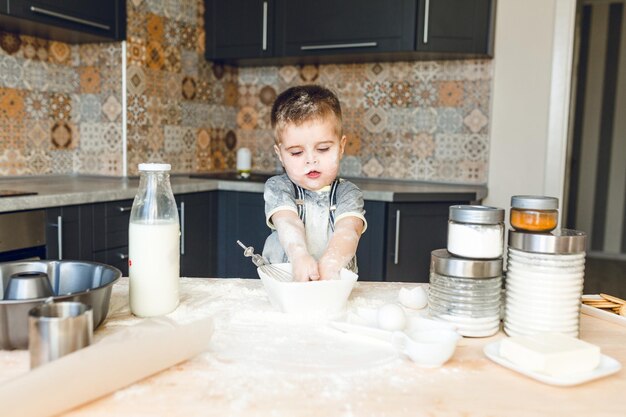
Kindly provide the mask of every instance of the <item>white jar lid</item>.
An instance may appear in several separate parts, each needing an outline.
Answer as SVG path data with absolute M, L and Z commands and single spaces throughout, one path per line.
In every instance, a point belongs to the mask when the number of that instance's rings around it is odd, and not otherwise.
M 142 163 L 138 164 L 138 170 L 141 171 L 170 171 L 171 169 L 171 165 L 166 163 Z

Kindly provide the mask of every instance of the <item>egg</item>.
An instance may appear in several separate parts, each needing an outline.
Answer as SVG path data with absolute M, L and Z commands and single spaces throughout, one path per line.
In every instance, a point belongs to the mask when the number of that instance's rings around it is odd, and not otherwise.
M 402 307 L 396 304 L 386 304 L 379 308 L 377 316 L 378 325 L 381 329 L 391 331 L 398 331 L 404 329 L 407 321 L 405 313 Z
M 422 285 L 411 289 L 403 288 L 400 289 L 398 299 L 400 303 L 404 306 L 408 308 L 415 309 L 420 309 L 425 308 L 428 302 L 428 297 Z

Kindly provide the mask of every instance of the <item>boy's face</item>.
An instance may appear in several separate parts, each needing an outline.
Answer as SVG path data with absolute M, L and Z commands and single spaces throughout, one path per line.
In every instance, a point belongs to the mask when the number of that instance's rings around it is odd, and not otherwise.
M 279 158 L 288 176 L 296 184 L 308 190 L 316 191 L 330 184 L 337 177 L 339 170 L 339 163 L 343 155 L 346 140 L 345 136 L 339 138 L 335 129 L 335 120 L 328 118 L 311 120 L 299 125 L 288 124 L 282 131 L 280 144 L 274 146 L 275 151 Z

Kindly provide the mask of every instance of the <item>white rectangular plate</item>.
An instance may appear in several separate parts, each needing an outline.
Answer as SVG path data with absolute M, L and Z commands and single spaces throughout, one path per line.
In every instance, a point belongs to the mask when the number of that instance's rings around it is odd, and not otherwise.
M 563 386 L 572 386 L 577 385 L 600 378 L 616 373 L 621 369 L 621 365 L 617 360 L 605 355 L 601 355 L 600 363 L 597 368 L 589 372 L 580 373 L 563 376 L 552 376 L 529 370 L 519 366 L 511 362 L 499 354 L 501 340 L 499 340 L 484 346 L 483 350 L 486 356 L 491 360 L 505 367 L 520 373 L 524 375 L 550 385 Z
M 588 305 L 582 304 L 581 308 L 581 312 L 584 314 L 615 323 L 626 327 L 626 317 L 594 307 Z M 604 299 L 600 296 L 595 294 L 582 295 L 582 300 L 599 300 Z

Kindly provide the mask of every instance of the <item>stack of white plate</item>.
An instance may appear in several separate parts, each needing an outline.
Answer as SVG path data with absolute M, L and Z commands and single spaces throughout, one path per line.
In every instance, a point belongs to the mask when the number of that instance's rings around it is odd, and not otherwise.
M 585 253 L 534 253 L 516 249 L 510 246 L 508 253 L 508 265 L 506 279 L 504 330 L 508 335 L 526 335 L 542 332 L 558 332 L 577 337 L 579 328 L 580 301 L 583 288 Z M 530 239 L 537 241 L 536 236 Z

